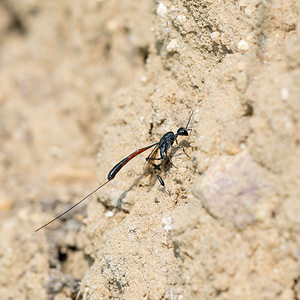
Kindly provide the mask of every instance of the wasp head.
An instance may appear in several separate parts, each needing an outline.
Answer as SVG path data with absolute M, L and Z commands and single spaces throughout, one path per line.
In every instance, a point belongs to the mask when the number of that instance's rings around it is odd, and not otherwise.
M 177 135 L 188 136 L 188 130 L 186 128 L 182 127 L 180 127 L 177 131 Z

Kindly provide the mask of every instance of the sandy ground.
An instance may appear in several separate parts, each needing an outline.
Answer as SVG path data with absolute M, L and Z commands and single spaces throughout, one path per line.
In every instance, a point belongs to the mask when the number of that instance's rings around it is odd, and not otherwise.
M 300 5 L 296 0 L 250 1 L 175 0 L 162 2 L 145 0 L 104 1 L 26 1 L 2 0 L 0 4 L 0 222 L 0 299 L 222 299 L 300 299 Z M 86 203 L 38 233 L 30 233 L 63 211 L 106 180 L 108 171 L 120 160 L 135 150 L 157 142 L 164 133 L 185 126 L 193 110 L 189 137 L 178 137 L 179 145 L 184 147 L 186 154 L 179 148 L 172 151 L 172 164 L 166 164 L 159 172 L 166 185 L 165 190 L 153 175 L 144 173 L 146 151 L 123 168 L 118 175 Z

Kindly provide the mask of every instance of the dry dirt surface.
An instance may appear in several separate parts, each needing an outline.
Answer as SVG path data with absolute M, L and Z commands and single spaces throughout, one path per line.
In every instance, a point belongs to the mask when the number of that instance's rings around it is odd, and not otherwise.
M 199 299 L 265 299 L 300 300 L 300 3 L 296 0 L 224 0 L 184 0 L 162 1 L 140 0 L 36 1 L 1 0 L 0 6 L 0 298 L 6 300 L 127 299 L 168 299 L 172 300 Z M 146 173 L 145 160 L 151 150 L 138 156 L 124 167 L 117 176 L 82 205 L 41 231 L 31 234 L 37 228 L 56 216 L 106 180 L 108 171 L 120 160 L 135 150 L 157 142 L 164 133 L 185 126 L 192 111 L 189 136 L 178 137 L 179 147 L 169 151 L 173 162 L 167 161 L 158 172 L 167 187 L 162 187 L 154 174 Z

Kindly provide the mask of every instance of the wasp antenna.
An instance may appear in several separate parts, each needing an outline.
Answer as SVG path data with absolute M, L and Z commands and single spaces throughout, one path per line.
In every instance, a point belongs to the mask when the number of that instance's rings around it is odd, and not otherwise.
M 188 129 L 188 126 L 190 122 L 194 111 L 192 111 L 186 126 L 186 129 Z

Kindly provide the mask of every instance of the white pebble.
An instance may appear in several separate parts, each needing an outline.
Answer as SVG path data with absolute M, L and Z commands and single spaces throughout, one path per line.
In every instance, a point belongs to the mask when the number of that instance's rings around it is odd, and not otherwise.
M 163 217 L 162 220 L 163 225 L 166 231 L 170 231 L 172 228 L 172 220 L 170 216 L 165 216 L 167 217 Z
M 280 91 L 281 99 L 283 100 L 287 100 L 289 96 L 289 92 L 287 88 L 282 88 Z
M 249 47 L 249 44 L 244 40 L 240 40 L 238 44 L 238 48 L 241 52 L 245 52 L 248 51 Z
M 220 37 L 220 33 L 216 31 L 212 33 L 211 34 L 211 38 L 214 42 L 218 42 L 218 41 Z
M 245 8 L 245 13 L 249 18 L 252 14 L 252 10 L 249 8 Z
M 285 128 L 287 129 L 291 129 L 293 127 L 293 123 L 292 122 L 289 122 L 285 123 Z
M 145 76 L 141 76 L 140 78 L 140 82 L 145 83 L 147 81 L 147 77 Z
M 183 24 L 185 22 L 186 18 L 184 15 L 178 15 L 177 17 L 177 21 L 181 24 Z
M 169 43 L 166 48 L 168 52 L 173 52 L 177 50 L 178 48 L 178 44 L 177 39 L 172 39 Z
M 112 211 L 107 211 L 109 212 L 106 212 L 105 216 L 108 218 L 113 217 L 113 215 L 114 215 Z
M 156 13 L 158 15 L 162 17 L 166 15 L 168 11 L 166 6 L 161 2 L 160 2 L 157 8 Z

